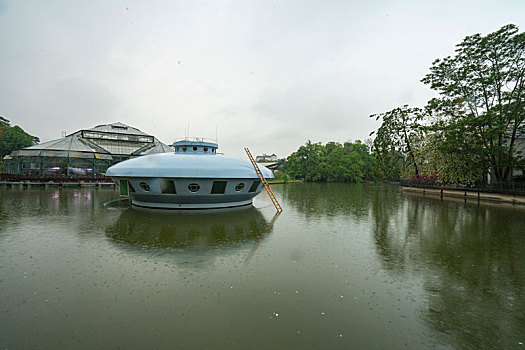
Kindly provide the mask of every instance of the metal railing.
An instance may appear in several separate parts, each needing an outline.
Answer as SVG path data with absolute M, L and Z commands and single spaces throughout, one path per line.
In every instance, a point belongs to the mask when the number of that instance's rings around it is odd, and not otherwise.
M 188 137 L 174 139 L 173 143 L 178 142 L 184 141 L 197 142 L 209 143 L 213 143 L 217 144 L 218 143 L 216 139 L 206 138 L 196 137 L 192 137 L 188 136 Z
M 40 176 L 36 175 L 32 175 L 12 174 L 2 173 L 0 176 L 0 182 L 52 182 L 56 183 L 71 182 L 114 182 L 111 178 L 101 175 L 46 175 Z
M 439 180 L 427 179 L 401 179 L 400 184 L 405 187 L 427 188 L 436 189 L 441 189 L 456 190 L 474 192 L 498 193 L 516 195 L 525 195 L 525 182 L 511 181 L 507 182 L 487 183 L 483 182 L 470 185 L 448 184 L 442 184 Z

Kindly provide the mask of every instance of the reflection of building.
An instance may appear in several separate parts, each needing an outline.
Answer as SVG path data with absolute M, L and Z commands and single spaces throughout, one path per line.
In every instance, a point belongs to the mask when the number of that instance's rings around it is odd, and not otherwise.
M 15 174 L 39 176 L 50 175 L 66 175 L 91 176 L 103 174 L 109 166 L 126 159 L 147 154 L 169 152 L 173 149 L 154 137 L 139 130 L 121 123 L 115 123 L 96 126 L 91 129 L 80 130 L 63 138 L 24 148 L 13 152 L 4 158 L 5 162 L 5 172 Z
M 268 222 L 259 210 L 253 207 L 245 209 L 234 209 L 218 212 L 208 212 L 204 214 L 199 213 L 172 215 L 157 212 L 127 209 L 123 211 L 115 223 L 106 228 L 106 234 L 115 241 L 141 247 L 146 246 L 151 246 L 181 248 L 196 246 L 202 249 L 217 246 L 226 247 L 258 241 L 271 231 L 273 222 Z M 209 249 L 215 255 L 217 250 Z

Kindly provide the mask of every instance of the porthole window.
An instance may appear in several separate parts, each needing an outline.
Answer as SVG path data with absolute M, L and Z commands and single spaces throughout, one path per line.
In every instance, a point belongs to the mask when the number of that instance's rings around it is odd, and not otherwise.
M 207 152 L 208 151 L 208 147 L 204 147 L 204 152 Z
M 148 184 L 144 182 L 141 182 L 139 185 L 143 191 L 148 192 L 150 191 L 150 188 Z
M 182 146 L 182 149 L 185 153 L 187 149 L 187 147 L 186 146 Z
M 193 148 L 193 151 L 197 151 L 197 147 L 195 145 Z
M 194 183 L 188 185 L 188 189 L 189 191 L 194 193 L 199 191 L 200 187 L 198 184 Z
M 245 186 L 244 183 L 238 183 L 240 184 L 236 185 L 235 190 L 237 192 L 241 191 L 244 187 Z

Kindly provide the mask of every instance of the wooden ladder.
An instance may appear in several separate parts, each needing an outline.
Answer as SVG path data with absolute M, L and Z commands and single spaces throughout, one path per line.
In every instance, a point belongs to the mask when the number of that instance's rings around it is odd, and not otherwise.
M 244 149 L 248 156 L 255 170 L 264 186 L 278 213 L 281 213 L 283 210 L 277 199 L 274 194 L 272 189 L 264 177 L 252 155 L 248 148 L 244 148 Z

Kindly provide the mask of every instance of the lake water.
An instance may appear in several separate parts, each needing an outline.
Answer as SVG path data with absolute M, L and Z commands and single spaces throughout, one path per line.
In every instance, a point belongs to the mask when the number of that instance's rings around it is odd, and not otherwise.
M 396 185 L 293 184 L 273 186 L 284 211 L 278 218 L 267 194 L 256 197 L 253 208 L 222 213 L 159 213 L 128 209 L 116 200 L 119 193 L 110 189 L 0 189 L 0 349 L 115 348 L 305 349 L 525 349 L 525 207 L 450 200 L 405 193 Z

